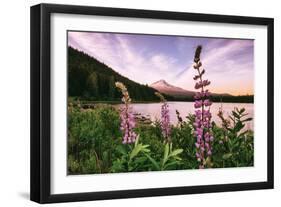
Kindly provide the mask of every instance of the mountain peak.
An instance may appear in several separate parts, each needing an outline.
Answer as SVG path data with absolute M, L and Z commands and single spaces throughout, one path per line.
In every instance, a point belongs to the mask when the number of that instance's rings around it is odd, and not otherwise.
M 193 97 L 195 93 L 194 91 L 185 90 L 185 89 L 172 85 L 163 79 L 159 79 L 161 80 L 155 82 L 150 85 L 151 88 L 153 88 L 162 93 L 165 94 L 177 97 Z M 212 93 L 213 96 L 230 96 L 232 95 L 225 93 L 226 94 L 222 94 Z
M 164 79 L 161 79 L 151 84 L 152 85 L 156 85 L 160 84 L 169 85 Z
M 157 90 L 162 93 L 170 95 L 185 96 L 191 96 L 195 93 L 191 91 L 188 91 L 179 87 L 175 86 L 174 86 L 170 84 L 166 81 L 163 79 L 160 80 L 155 82 L 149 86 Z

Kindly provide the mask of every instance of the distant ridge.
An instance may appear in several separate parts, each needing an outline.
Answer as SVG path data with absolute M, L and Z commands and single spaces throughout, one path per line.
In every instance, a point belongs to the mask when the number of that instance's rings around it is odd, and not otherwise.
M 165 80 L 161 79 L 161 80 L 154 82 L 149 86 L 157 90 L 162 93 L 174 96 L 193 96 L 195 92 L 186 90 L 179 87 L 174 86 L 166 82 Z
M 154 82 L 149 86 L 157 90 L 162 93 L 176 97 L 193 97 L 195 93 L 195 91 L 191 91 L 187 90 L 184 89 L 170 84 L 166 81 L 162 79 L 161 80 Z M 212 93 L 213 96 L 232 96 L 229 94 L 222 94 Z

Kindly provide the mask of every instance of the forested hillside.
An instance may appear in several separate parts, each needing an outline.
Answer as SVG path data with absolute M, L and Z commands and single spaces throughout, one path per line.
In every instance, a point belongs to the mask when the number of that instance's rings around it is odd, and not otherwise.
M 115 101 L 120 100 L 120 95 L 115 86 L 115 82 L 119 81 L 125 84 L 130 92 L 130 95 L 134 101 L 154 101 L 159 99 L 154 94 L 156 90 L 146 85 L 142 85 L 131 80 L 121 75 L 106 65 L 100 62 L 96 59 L 86 54 L 71 47 L 68 47 L 68 96 L 73 97 L 77 97 L 95 101 Z

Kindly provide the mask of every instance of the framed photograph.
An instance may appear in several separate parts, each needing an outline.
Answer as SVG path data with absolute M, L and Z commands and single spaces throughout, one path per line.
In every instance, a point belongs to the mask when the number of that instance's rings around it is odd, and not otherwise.
M 269 18 L 187 13 L 144 10 L 46 4 L 31 6 L 31 200 L 41 203 L 61 202 L 188 194 L 273 188 L 273 50 L 273 19 Z

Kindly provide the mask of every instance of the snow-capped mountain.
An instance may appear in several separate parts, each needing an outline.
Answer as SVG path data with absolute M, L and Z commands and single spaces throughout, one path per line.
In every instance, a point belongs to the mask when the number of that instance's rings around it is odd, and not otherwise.
M 194 94 L 194 92 L 193 91 L 189 91 L 176 86 L 174 86 L 166 82 L 166 81 L 162 79 L 158 81 L 151 84 L 150 87 L 151 87 L 159 91 L 159 92 L 173 96 L 193 96 Z
M 165 80 L 161 79 L 161 80 L 154 82 L 149 86 L 157 90 L 162 93 L 176 97 L 193 97 L 195 93 L 195 91 L 191 91 L 180 88 L 181 87 L 174 86 L 166 82 Z M 231 96 L 231 95 L 226 93 L 222 94 L 214 93 L 210 93 L 214 96 Z

